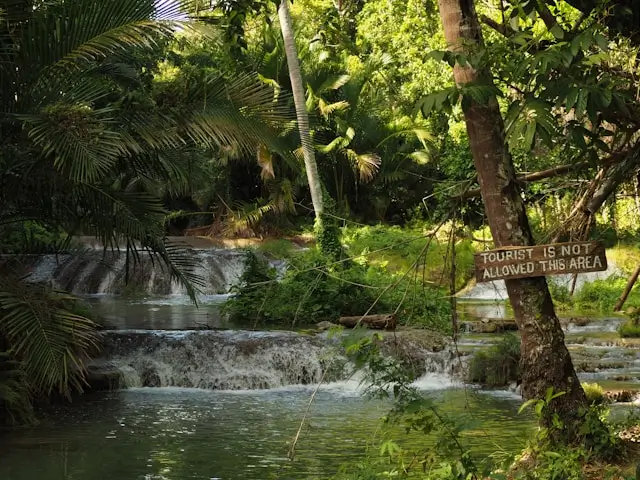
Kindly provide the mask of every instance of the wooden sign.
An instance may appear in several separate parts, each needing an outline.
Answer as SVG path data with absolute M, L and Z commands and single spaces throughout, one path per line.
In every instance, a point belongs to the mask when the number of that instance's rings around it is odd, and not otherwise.
M 607 270 L 607 263 L 604 245 L 599 242 L 577 242 L 535 246 L 507 247 L 476 253 L 474 259 L 477 282 L 484 282 L 502 279 L 512 279 L 561 274 L 585 273 Z

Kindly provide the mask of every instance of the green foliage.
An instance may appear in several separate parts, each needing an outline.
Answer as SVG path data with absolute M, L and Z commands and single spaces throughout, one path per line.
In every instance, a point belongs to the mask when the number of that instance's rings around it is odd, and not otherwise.
M 289 258 L 294 254 L 295 246 L 290 240 L 284 239 L 270 239 L 261 243 L 257 248 L 258 251 L 271 258 L 278 259 L 285 259 Z
M 599 384 L 595 383 L 587 383 L 582 383 L 582 387 L 588 400 L 590 404 L 594 405 L 599 405 L 605 403 L 606 399 L 604 390 Z
M 323 214 L 321 218 L 316 219 L 314 230 L 318 248 L 325 258 L 328 263 L 334 262 L 341 259 L 343 251 L 340 239 L 341 235 L 341 231 L 335 218 L 329 215 Z
M 555 282 L 552 278 L 548 278 L 547 283 L 550 292 L 553 300 L 557 308 L 559 305 L 563 306 L 568 307 L 572 305 L 574 300 L 571 294 L 568 286 Z
M 15 361 L 8 352 L 0 352 L 0 427 L 5 426 L 28 424 L 34 421 L 33 410 L 31 403 L 31 395 L 25 374 L 21 367 L 20 362 Z
M 386 314 L 397 312 L 398 322 L 443 331 L 449 331 L 450 306 L 442 291 L 431 287 L 425 287 L 411 278 L 400 278 L 387 270 L 364 262 L 350 264 L 344 267 L 327 267 L 325 256 L 316 249 L 294 255 L 289 261 L 287 272 L 281 280 L 276 280 L 275 272 L 264 259 L 250 252 L 247 258 L 247 269 L 239 284 L 232 291 L 236 294 L 224 304 L 223 311 L 229 314 L 231 320 L 241 323 L 275 325 L 303 325 L 325 320 L 334 321 L 340 316 L 362 315 L 366 312 Z
M 0 227 L 0 236 L 2 239 L 0 246 L 0 254 L 30 254 L 56 252 L 66 247 L 70 241 L 69 237 L 65 232 L 60 229 L 55 230 L 44 224 L 32 221 L 25 221 Z
M 480 349 L 474 353 L 469 365 L 468 379 L 472 382 L 477 383 L 491 387 L 505 386 L 512 382 L 519 380 L 520 376 L 520 341 L 519 337 L 513 334 L 508 334 L 497 344 L 487 349 Z
M 72 390 L 82 390 L 84 379 L 83 361 L 98 350 L 98 340 L 96 330 L 97 326 L 94 321 L 72 312 L 78 309 L 75 298 L 62 292 L 53 291 L 44 285 L 25 283 L 7 275 L 0 282 L 0 337 L 9 345 L 10 351 L 20 362 L 34 393 L 47 395 L 53 392 L 69 395 Z
M 575 305 L 582 310 L 592 309 L 604 312 L 613 310 L 614 305 L 624 290 L 627 281 L 624 277 L 613 276 L 603 280 L 597 280 L 587 283 L 579 290 L 575 296 Z M 628 303 L 633 305 L 640 304 L 640 293 L 633 291 L 629 297 Z
M 629 307 L 625 312 L 628 318 L 629 319 L 619 326 L 619 330 L 620 336 L 624 338 L 640 338 L 640 309 L 636 307 Z
M 362 227 L 348 227 L 343 230 L 342 239 L 350 256 L 361 256 L 372 264 L 389 268 L 393 272 L 407 271 L 417 259 L 419 268 L 418 275 L 428 281 L 438 284 L 447 283 L 449 279 L 449 271 L 445 259 L 450 256 L 449 247 L 449 237 L 446 232 L 440 237 L 427 237 L 424 228 L 418 227 L 405 227 L 377 225 Z M 475 249 L 471 241 L 465 239 L 457 242 L 456 247 L 456 289 L 462 288 L 473 275 L 474 269 L 473 257 Z
M 529 447 L 529 453 L 534 459 L 535 468 L 524 472 L 518 478 L 529 480 L 540 480 L 552 478 L 581 480 L 585 478 L 582 466 L 590 462 L 600 462 L 619 458 L 623 451 L 622 445 L 611 424 L 607 422 L 608 410 L 601 404 L 594 403 L 588 408 L 577 412 L 581 419 L 580 429 L 570 438 L 566 438 L 567 433 L 562 419 L 554 412 L 549 420 L 548 410 L 552 410 L 552 402 L 566 392 L 555 392 L 551 386 L 547 391 L 545 398 L 529 400 L 521 406 L 520 411 L 531 408 L 542 425 L 539 429 Z

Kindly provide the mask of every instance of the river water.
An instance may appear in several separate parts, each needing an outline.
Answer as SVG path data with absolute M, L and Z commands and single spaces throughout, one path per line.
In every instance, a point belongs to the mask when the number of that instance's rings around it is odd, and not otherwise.
M 244 480 L 330 478 L 342 463 L 362 459 L 368 444 L 376 450 L 382 438 L 396 438 L 415 448 L 429 448 L 434 439 L 420 435 L 405 436 L 399 429 L 381 430 L 378 420 L 388 406 L 384 402 L 364 399 L 352 383 L 342 382 L 329 385 L 319 392 L 297 447 L 294 462 L 287 459 L 288 446 L 294 436 L 312 393 L 311 388 L 293 387 L 272 390 L 231 392 L 166 388 L 142 388 L 86 397 L 76 403 L 58 407 L 36 428 L 12 435 L 0 444 L 0 478 L 4 480 L 141 480 L 154 479 L 173 480 L 196 479 Z M 533 427 L 530 418 L 517 415 L 518 401 L 505 394 L 489 394 L 455 388 L 437 391 L 441 379 L 433 378 L 433 384 L 423 378 L 424 394 L 440 401 L 444 412 L 465 416 L 473 424 L 464 438 L 480 458 L 502 449 L 512 453 L 522 446 Z
M 425 435 L 412 434 L 408 436 L 399 428 L 382 427 L 379 419 L 389 408 L 389 403 L 366 398 L 355 380 L 332 383 L 322 387 L 316 397 L 297 446 L 295 460 L 287 459 L 288 448 L 306 411 L 314 386 L 288 385 L 267 390 L 240 390 L 232 391 L 177 388 L 134 388 L 108 393 L 86 395 L 70 404 L 57 405 L 45 414 L 40 426 L 0 436 L 0 480 L 270 480 L 329 479 L 343 463 L 361 461 L 369 448 L 376 455 L 383 439 L 394 439 L 415 450 L 429 450 L 435 440 Z M 425 396 L 436 400 L 442 412 L 459 417 L 460 421 L 469 425 L 462 438 L 478 458 L 514 453 L 521 449 L 534 430 L 533 420 L 526 414 L 517 414 L 521 401 L 517 395 L 503 391 L 485 391 L 462 385 L 441 374 L 429 373 L 415 383 Z M 174 330 L 192 329 L 202 325 L 209 327 L 228 326 L 220 316 L 218 306 L 224 296 L 213 295 L 203 299 L 203 306 L 196 311 L 182 299 L 171 297 L 124 302 L 108 297 L 95 297 L 92 301 L 113 326 L 120 329 Z M 590 329 L 611 334 L 613 319 L 603 319 L 589 326 L 568 328 L 568 339 L 593 334 Z M 465 335 L 463 342 L 481 346 L 495 341 L 495 335 Z M 623 371 L 637 379 L 637 356 L 634 351 Z M 601 346 L 594 346 L 601 367 L 606 368 L 607 353 Z M 483 306 L 482 316 L 491 317 L 492 307 Z M 613 375 L 606 371 L 602 379 Z M 616 353 L 617 362 L 623 353 Z

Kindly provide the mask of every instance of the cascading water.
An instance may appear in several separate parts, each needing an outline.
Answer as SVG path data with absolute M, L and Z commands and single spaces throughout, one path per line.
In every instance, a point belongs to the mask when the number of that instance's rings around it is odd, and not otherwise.
M 91 367 L 90 372 L 117 375 L 117 384 L 121 387 L 179 387 L 221 390 L 245 390 L 270 389 L 292 385 L 302 385 L 345 380 L 353 374 L 352 366 L 341 352 L 338 342 L 323 334 L 309 335 L 283 331 L 260 332 L 231 330 L 225 331 L 184 331 L 114 330 L 103 332 L 104 348 L 102 358 L 95 361 Z M 452 385 L 451 375 L 457 371 L 451 351 L 431 352 L 417 351 L 416 345 L 406 344 L 417 362 L 421 362 L 421 372 L 432 376 L 436 375 L 441 386 Z
M 52 282 L 57 286 L 76 294 L 121 294 L 131 287 L 150 295 L 181 295 L 185 293 L 181 285 L 171 279 L 166 269 L 158 261 L 154 261 L 147 255 L 141 254 L 137 264 L 131 263 L 127 279 L 126 255 L 124 251 L 117 250 L 105 252 L 98 251 L 77 255 L 43 255 L 34 258 L 31 264 L 30 280 Z M 229 249 L 195 249 L 190 251 L 197 259 L 197 266 L 194 273 L 204 279 L 206 286 L 202 293 L 206 295 L 213 295 L 227 292 L 232 285 L 238 282 L 244 270 L 245 254 L 241 251 Z

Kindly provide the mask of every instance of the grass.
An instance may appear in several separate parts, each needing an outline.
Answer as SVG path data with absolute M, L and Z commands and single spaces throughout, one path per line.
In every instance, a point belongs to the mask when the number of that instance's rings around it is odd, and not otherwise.
M 626 245 L 618 244 L 618 245 L 607 250 L 607 258 L 614 263 L 625 275 L 630 275 L 640 263 L 640 249 L 637 244 L 635 245 Z

